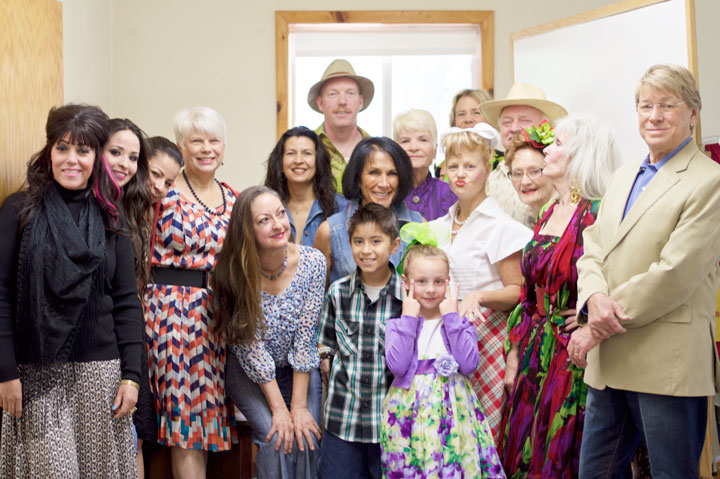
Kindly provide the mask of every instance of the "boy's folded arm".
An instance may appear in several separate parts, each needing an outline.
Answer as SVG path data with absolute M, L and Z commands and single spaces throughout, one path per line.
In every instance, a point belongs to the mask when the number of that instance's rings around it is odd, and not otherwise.
M 419 323 L 422 319 L 412 316 L 404 315 L 399 318 L 394 318 L 389 320 L 386 326 L 385 333 L 385 350 L 387 367 L 392 371 L 394 375 L 404 375 L 407 371 L 413 358 L 415 349 L 415 340 Z
M 461 318 L 457 312 L 448 313 L 443 316 L 443 321 L 451 353 L 458 364 L 458 369 L 462 375 L 469 375 L 476 369 L 479 362 L 479 355 L 477 339 L 477 333 L 474 326 L 464 317 Z

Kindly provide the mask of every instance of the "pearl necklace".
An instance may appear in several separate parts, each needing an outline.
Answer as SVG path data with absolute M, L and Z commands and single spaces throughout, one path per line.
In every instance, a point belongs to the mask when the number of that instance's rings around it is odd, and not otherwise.
M 227 205 L 223 187 L 221 183 L 215 178 L 214 180 L 219 187 L 221 192 L 223 203 L 222 211 L 218 212 L 208 207 L 198 196 L 192 186 L 187 176 L 185 171 L 183 169 L 183 176 L 193 196 L 198 203 L 204 208 L 207 213 L 214 215 L 221 215 L 225 214 Z
M 285 270 L 287 265 L 288 255 L 288 249 L 286 245 L 285 252 L 285 256 L 284 258 L 282 267 L 278 273 L 274 274 L 267 274 L 261 269 L 261 275 L 267 279 L 271 281 L 277 280 L 283 273 Z
M 457 235 L 460 229 L 465 223 L 467 219 L 463 221 L 459 221 L 458 218 L 460 214 L 460 207 L 458 206 L 455 216 L 453 218 L 453 222 L 460 227 L 456 230 L 452 230 L 450 234 L 454 236 Z

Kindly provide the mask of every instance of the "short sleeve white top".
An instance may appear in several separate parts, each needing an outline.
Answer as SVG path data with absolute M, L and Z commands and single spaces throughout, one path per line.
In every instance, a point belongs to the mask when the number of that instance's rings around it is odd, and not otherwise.
M 470 292 L 478 290 L 496 290 L 504 287 L 495 263 L 521 250 L 532 238 L 533 234 L 531 230 L 513 219 L 502 209 L 493 197 L 488 196 L 468 217 L 452 242 L 439 247 L 449 256 L 451 282 L 460 285 L 459 294 L 460 299 Z M 451 230 L 458 206 L 456 202 L 444 217 L 434 220 Z

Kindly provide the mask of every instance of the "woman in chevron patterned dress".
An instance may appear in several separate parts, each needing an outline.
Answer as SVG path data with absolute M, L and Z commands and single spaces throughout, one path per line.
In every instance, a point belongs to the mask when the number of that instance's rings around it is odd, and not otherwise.
M 225 400 L 225 347 L 214 333 L 214 327 L 210 311 L 209 277 L 223 242 L 236 195 L 231 188 L 215 179 L 215 173 L 223 162 L 226 133 L 225 122 L 217 112 L 207 107 L 197 107 L 178 112 L 173 121 L 176 139 L 183 153 L 185 168 L 162 202 L 156 228 L 156 236 L 151 261 L 151 278 L 146 299 L 146 331 L 150 339 L 150 382 L 155 398 L 159 429 L 158 443 L 172 447 L 172 471 L 175 478 L 204 478 L 208 451 L 227 451 L 231 445 L 230 411 Z

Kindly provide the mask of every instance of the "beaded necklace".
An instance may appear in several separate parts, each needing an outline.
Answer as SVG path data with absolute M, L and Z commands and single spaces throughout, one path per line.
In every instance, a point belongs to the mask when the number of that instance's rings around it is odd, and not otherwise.
M 285 256 L 282 267 L 278 273 L 274 274 L 267 274 L 261 269 L 260 271 L 262 276 L 271 281 L 273 281 L 277 279 L 282 275 L 286 268 L 288 259 L 288 249 L 286 246 L 285 251 Z
M 216 178 L 214 180 L 219 187 L 221 192 L 223 203 L 222 211 L 218 212 L 208 207 L 198 196 L 192 186 L 187 176 L 185 171 L 183 170 L 182 174 L 193 196 L 198 203 L 204 208 L 207 213 L 214 215 L 223 215 L 226 211 L 227 204 L 226 199 L 222 185 Z

